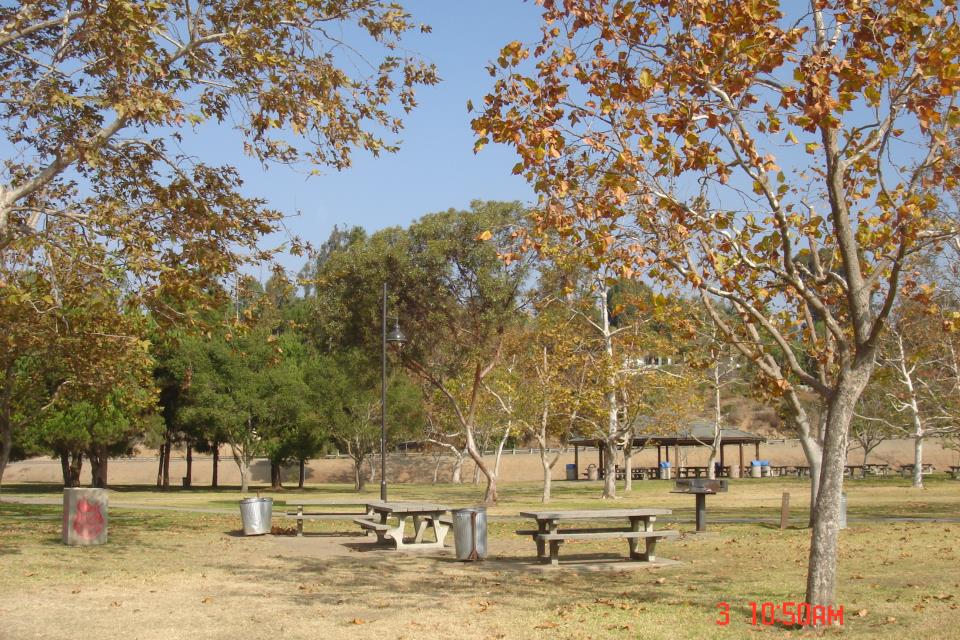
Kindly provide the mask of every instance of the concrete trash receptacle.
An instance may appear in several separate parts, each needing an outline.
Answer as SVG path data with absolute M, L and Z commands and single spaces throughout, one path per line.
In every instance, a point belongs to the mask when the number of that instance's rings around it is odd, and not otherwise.
M 588 480 L 594 481 L 598 479 L 598 470 L 596 465 L 591 463 L 587 468 L 587 474 Z
M 761 477 L 771 477 L 771 468 L 768 460 L 762 460 L 760 465 L 761 473 Z
M 566 470 L 566 480 L 570 481 L 573 480 L 577 480 L 577 468 L 576 464 L 567 464 L 565 468 Z
M 759 478 L 762 476 L 762 472 L 759 459 L 751 461 L 750 478 Z
M 473 507 L 469 508 L 456 509 L 452 511 L 456 556 L 458 560 L 467 561 L 483 560 L 487 555 L 487 517 L 485 507 Z
M 266 498 L 257 497 L 253 498 L 247 498 L 240 501 L 241 516 L 244 535 L 261 535 L 270 533 L 272 525 L 272 498 Z
M 672 466 L 670 462 L 661 462 L 659 466 L 660 468 L 660 479 L 668 480 L 672 480 Z
M 96 488 L 66 488 L 63 494 L 63 506 L 62 539 L 64 544 L 77 546 L 106 544 L 108 537 L 108 497 L 107 490 Z

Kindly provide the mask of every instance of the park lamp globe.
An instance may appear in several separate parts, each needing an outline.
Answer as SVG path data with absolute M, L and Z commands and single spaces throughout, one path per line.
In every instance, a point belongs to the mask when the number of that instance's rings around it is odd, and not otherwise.
M 394 348 L 400 350 L 408 340 L 404 333 L 402 331 L 399 326 L 399 320 L 395 319 L 394 328 L 386 335 L 386 342 Z

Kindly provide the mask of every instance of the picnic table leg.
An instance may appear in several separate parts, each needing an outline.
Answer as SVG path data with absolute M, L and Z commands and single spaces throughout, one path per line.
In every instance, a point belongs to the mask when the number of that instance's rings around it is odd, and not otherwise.
M 551 540 L 549 545 L 550 553 L 550 564 L 553 566 L 558 566 L 559 562 L 558 556 L 559 552 L 560 540 Z
M 414 542 L 418 544 L 422 542 L 423 536 L 426 530 L 428 525 L 428 519 L 423 519 L 418 516 L 413 516 L 413 523 L 415 534 Z
M 639 541 L 635 538 L 628 538 L 629 557 L 634 560 L 640 559 L 640 555 L 638 552 Z M 632 532 L 636 532 L 640 531 L 640 526 L 643 519 L 639 517 L 630 517 L 630 529 Z
M 546 556 L 545 542 L 537 536 L 535 538 L 537 549 L 538 560 L 543 562 Z M 538 533 L 548 533 L 548 529 L 547 522 L 543 521 L 538 521 Z
M 298 505 L 298 509 L 297 514 L 298 514 L 297 523 L 297 537 L 303 537 L 303 505 Z
M 656 538 L 651 537 L 645 539 L 645 552 L 637 554 L 637 559 L 649 562 L 655 560 L 655 556 Z M 654 528 L 655 516 L 643 517 L 644 525 L 644 531 L 652 532 Z
M 706 511 L 705 502 L 706 495 L 698 492 L 695 496 L 696 502 L 696 532 L 706 532 L 705 521 L 705 515 Z

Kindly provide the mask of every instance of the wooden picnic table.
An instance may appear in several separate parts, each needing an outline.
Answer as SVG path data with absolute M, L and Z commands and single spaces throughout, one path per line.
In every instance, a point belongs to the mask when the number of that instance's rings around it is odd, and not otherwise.
M 708 476 L 708 467 L 704 466 L 682 466 L 678 468 L 678 477 L 683 478 L 689 478 L 694 477 L 696 478 Z
M 445 538 L 452 522 L 444 516 L 450 511 L 448 507 L 430 503 L 398 502 L 373 502 L 366 505 L 371 515 L 365 518 L 358 518 L 353 521 L 368 531 L 375 531 L 379 542 L 392 542 L 397 550 L 407 551 L 443 548 Z M 410 542 L 405 539 L 406 525 L 408 521 L 412 521 L 413 529 L 413 538 Z M 424 535 L 429 528 L 433 533 L 434 541 L 424 541 Z M 389 522 L 393 519 L 397 520 L 394 525 Z
M 960 479 L 960 465 L 950 465 L 949 468 L 950 475 L 955 479 Z
M 664 530 L 654 531 L 655 516 L 671 514 L 671 510 L 658 508 L 621 508 L 560 511 L 556 510 L 521 512 L 519 516 L 534 519 L 537 523 L 537 530 L 517 530 L 518 535 L 531 535 L 536 544 L 538 559 L 543 563 L 558 565 L 559 544 L 569 540 L 628 539 L 629 559 L 649 562 L 655 560 L 655 548 L 658 540 L 678 536 L 678 531 Z M 616 526 L 559 529 L 561 522 L 580 521 L 619 520 L 627 523 Z M 638 550 L 640 538 L 646 541 L 643 553 Z

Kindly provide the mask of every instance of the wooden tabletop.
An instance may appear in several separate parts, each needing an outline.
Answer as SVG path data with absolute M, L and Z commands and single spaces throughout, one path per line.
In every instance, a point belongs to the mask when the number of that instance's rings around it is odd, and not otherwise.
M 620 508 L 618 509 L 597 509 L 562 511 L 545 511 L 521 512 L 519 516 L 542 520 L 563 520 L 586 519 L 642 517 L 671 514 L 672 510 L 659 508 Z

